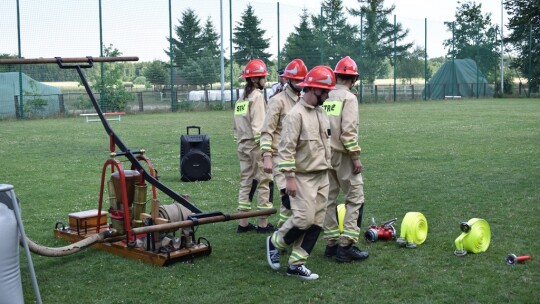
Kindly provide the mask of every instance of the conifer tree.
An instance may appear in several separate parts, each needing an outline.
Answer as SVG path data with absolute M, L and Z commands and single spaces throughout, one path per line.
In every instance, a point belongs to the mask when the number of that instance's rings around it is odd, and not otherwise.
M 302 59 L 308 68 L 309 69 L 320 64 L 319 41 L 315 35 L 309 21 L 310 17 L 306 9 L 303 9 L 302 14 L 300 17 L 300 22 L 299 26 L 295 26 L 295 31 L 288 36 L 282 51 L 284 66 L 294 59 L 298 58 Z
M 389 17 L 395 9 L 395 4 L 385 9 L 384 4 L 384 0 L 357 0 L 361 5 L 360 9 L 351 9 L 348 11 L 359 19 L 362 13 L 364 22 L 363 29 L 363 42 L 362 40 L 363 56 L 361 62 L 357 62 L 363 78 L 369 83 L 373 83 L 377 75 L 381 74 L 381 69 L 385 68 L 384 62 L 387 58 L 393 66 L 394 64 L 394 21 L 389 21 Z M 395 51 L 397 57 L 401 57 L 414 45 L 411 43 L 402 43 L 408 34 L 408 30 L 403 30 L 401 23 L 396 23 L 395 35 L 396 45 Z
M 179 72 L 180 77 L 189 84 L 196 84 L 204 87 L 218 81 L 220 73 L 219 69 L 220 47 L 218 40 L 219 36 L 216 31 L 210 18 L 208 18 L 202 29 L 199 18 L 192 9 L 188 9 L 182 13 L 182 18 L 179 25 L 175 27 L 175 31 L 177 38 L 172 38 L 173 50 L 173 60 L 175 65 Z M 169 56 L 171 52 L 166 52 Z
M 173 56 L 173 60 L 176 66 L 180 67 L 186 64 L 189 59 L 196 59 L 199 55 L 202 48 L 201 40 L 200 39 L 202 30 L 200 26 L 200 20 L 193 10 L 189 8 L 182 13 L 182 19 L 179 21 L 179 25 L 175 26 L 175 33 L 178 38 L 168 38 L 172 40 Z M 167 54 L 170 55 L 169 51 Z
M 323 15 L 314 15 L 311 17 L 314 29 L 319 42 L 322 34 L 322 42 L 323 47 L 322 52 L 322 61 L 318 63 L 328 65 L 333 68 L 342 57 L 349 56 L 353 58 L 358 57 L 359 51 L 359 47 L 355 45 L 355 35 L 358 31 L 357 27 L 350 25 L 347 21 L 347 13 L 343 6 L 343 0 L 325 0 L 321 3 Z
M 220 71 L 220 63 L 219 63 L 221 54 L 220 45 L 217 41 L 220 37 L 216 31 L 210 17 L 208 17 L 202 32 L 200 40 L 203 47 L 199 56 L 196 60 L 201 71 L 201 76 L 198 83 L 206 87 L 208 85 L 219 81 Z
M 238 64 L 243 65 L 253 59 L 258 58 L 264 61 L 267 65 L 270 63 L 269 58 L 272 55 L 264 51 L 269 48 L 269 42 L 265 39 L 264 35 L 267 31 L 260 28 L 261 20 L 257 17 L 251 4 L 249 4 L 241 17 L 241 21 L 238 21 L 233 31 L 233 42 L 236 50 L 233 54 L 233 58 Z
M 220 45 L 218 41 L 220 37 L 215 28 L 210 17 L 208 17 L 203 29 L 200 39 L 203 46 L 203 52 L 207 53 L 213 58 L 220 58 L 221 53 L 220 49 Z

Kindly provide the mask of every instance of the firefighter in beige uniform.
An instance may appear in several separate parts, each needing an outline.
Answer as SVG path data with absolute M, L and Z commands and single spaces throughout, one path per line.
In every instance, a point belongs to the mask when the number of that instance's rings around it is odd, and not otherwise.
M 241 77 L 246 80 L 243 97 L 238 99 L 235 104 L 234 117 L 234 135 L 238 145 L 237 152 L 240 163 L 240 184 L 238 204 L 238 211 L 251 211 L 251 202 L 256 191 L 258 192 L 257 203 L 257 208 L 261 210 L 273 208 L 272 204 L 269 199 L 269 192 L 268 185 L 260 187 L 258 181 L 261 173 L 265 174 L 262 169 L 262 162 L 259 147 L 260 133 L 264 120 L 266 107 L 262 91 L 266 82 L 267 71 L 265 63 L 259 59 L 254 59 L 247 63 Z M 237 231 L 240 233 L 255 230 L 263 232 L 268 229 L 274 231 L 273 227 L 268 227 L 268 218 L 265 216 L 259 218 L 257 227 L 251 224 L 247 218 L 240 219 Z
M 327 200 L 329 183 L 327 171 L 330 167 L 329 126 L 328 117 L 320 106 L 328 96 L 329 91 L 334 89 L 335 81 L 334 73 L 328 66 L 317 66 L 307 73 L 304 82 L 297 85 L 304 88 L 304 94 L 300 101 L 291 109 L 284 119 L 282 137 L 278 149 L 280 160 L 278 169 L 286 174 L 286 191 L 290 198 L 292 215 L 274 234 L 266 239 L 267 253 L 267 260 L 271 268 L 277 270 L 280 266 L 280 252 L 292 245 L 292 250 L 288 260 L 287 274 L 310 280 L 317 279 L 318 275 L 312 272 L 304 265 L 315 245 L 322 228 Z
M 308 71 L 303 61 L 299 59 L 295 59 L 287 65 L 282 76 L 288 81 L 285 90 L 270 98 L 261 134 L 261 142 L 260 146 L 263 157 L 264 172 L 272 174 L 280 192 L 281 200 L 281 205 L 278 226 L 279 227 L 290 217 L 292 213 L 290 209 L 290 199 L 286 192 L 286 184 L 284 174 L 278 170 L 279 159 L 278 154 L 278 147 L 282 134 L 282 124 L 285 117 L 292 107 L 297 103 L 300 98 L 301 88 L 296 85 L 303 81 Z M 260 183 L 270 183 L 270 189 L 274 188 L 272 180 L 261 180 Z
M 330 121 L 332 138 L 331 143 L 332 155 L 331 162 L 332 168 L 328 171 L 330 186 L 326 214 L 324 224 L 324 238 L 327 244 L 324 256 L 335 257 L 338 262 L 349 262 L 355 260 L 363 260 L 368 258 L 368 253 L 352 245 L 358 242 L 360 228 L 359 225 L 364 199 L 362 171 L 362 165 L 359 158 L 361 149 L 358 144 L 358 102 L 356 96 L 349 91 L 358 78 L 357 64 L 348 56 L 338 62 L 334 71 L 337 81 L 336 90 L 332 91 L 323 106 L 327 113 Z M 340 189 L 344 191 L 345 214 L 343 222 L 343 231 L 341 235 L 339 230 L 336 204 Z

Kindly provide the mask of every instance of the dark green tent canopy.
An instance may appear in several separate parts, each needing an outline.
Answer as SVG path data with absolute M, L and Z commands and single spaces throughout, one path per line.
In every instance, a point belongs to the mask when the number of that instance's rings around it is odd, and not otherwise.
M 493 91 L 489 85 L 482 72 L 478 70 L 475 61 L 471 59 L 456 59 L 453 61 L 447 61 L 432 77 L 429 81 L 426 88 L 427 92 L 427 99 L 443 99 L 447 96 L 474 97 L 493 97 Z

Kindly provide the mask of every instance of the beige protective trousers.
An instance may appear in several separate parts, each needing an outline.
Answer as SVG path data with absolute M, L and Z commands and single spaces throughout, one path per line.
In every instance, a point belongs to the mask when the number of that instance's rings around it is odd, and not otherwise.
M 309 244 L 303 247 L 305 232 L 293 240 L 289 240 L 288 233 L 293 229 L 297 230 L 308 231 L 315 226 L 322 227 L 328 196 L 329 185 L 327 171 L 325 170 L 312 173 L 296 173 L 295 177 L 296 179 L 297 192 L 295 197 L 290 197 L 292 216 L 285 222 L 281 228 L 272 235 L 272 242 L 278 249 L 283 250 L 287 248 L 292 243 L 292 251 L 288 261 L 288 265 L 301 265 L 305 263 L 315 244 Z
M 255 191 L 257 191 L 257 209 L 261 210 L 274 208 L 273 207 L 269 199 L 269 188 L 268 183 L 259 183 L 261 176 L 271 179 L 271 174 L 264 173 L 259 146 L 255 141 L 250 139 L 241 141 L 238 145 L 237 153 L 238 155 L 240 166 L 240 183 L 238 205 L 238 211 L 249 211 L 252 209 L 251 204 Z M 265 218 L 268 216 L 261 216 L 261 218 Z
M 263 175 L 263 177 L 260 181 L 261 185 L 266 184 L 266 188 L 273 180 L 280 194 L 281 201 L 280 204 L 280 213 L 278 223 L 278 227 L 281 227 L 286 220 L 291 216 L 292 212 L 291 210 L 284 207 L 282 203 L 284 195 L 286 196 L 284 192 L 286 187 L 286 181 L 284 173 L 278 170 L 278 166 L 280 159 L 278 155 L 272 155 L 273 168 L 273 172 L 271 175 L 267 174 Z
M 329 191 L 327 208 L 324 223 L 324 238 L 328 246 L 333 246 L 339 241 L 342 246 L 346 246 L 358 242 L 360 229 L 357 225 L 359 210 L 364 202 L 363 179 L 361 173 L 354 176 L 352 161 L 349 155 L 350 154 L 332 151 L 331 163 L 333 169 L 328 170 L 329 181 L 330 187 Z M 339 231 L 337 212 L 337 199 L 341 190 L 343 190 L 346 213 L 344 218 L 343 233 Z

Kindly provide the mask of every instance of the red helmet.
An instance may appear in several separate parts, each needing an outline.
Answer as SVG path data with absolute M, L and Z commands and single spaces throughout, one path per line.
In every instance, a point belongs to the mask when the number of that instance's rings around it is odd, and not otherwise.
M 349 56 L 345 56 L 347 57 L 342 58 L 337 64 L 335 68 L 334 73 L 339 74 L 355 75 L 358 76 L 358 72 L 357 65 L 353 59 L 352 60 Z
M 253 59 L 247 63 L 240 78 L 262 77 L 269 75 L 267 71 L 266 65 L 262 60 L 258 59 Z
M 282 76 L 286 78 L 292 79 L 303 80 L 307 74 L 308 72 L 307 68 L 304 63 L 301 59 L 295 59 L 289 63 L 286 67 Z
M 336 81 L 334 73 L 330 67 L 326 66 L 316 66 L 309 71 L 306 76 L 303 82 L 297 84 L 297 86 L 304 87 L 327 89 L 331 90 L 335 89 L 335 83 Z

